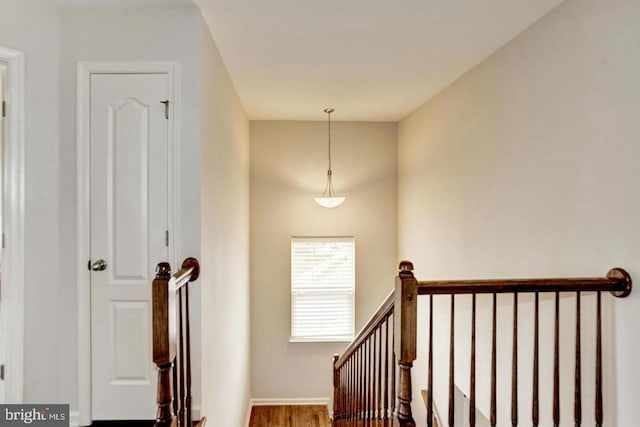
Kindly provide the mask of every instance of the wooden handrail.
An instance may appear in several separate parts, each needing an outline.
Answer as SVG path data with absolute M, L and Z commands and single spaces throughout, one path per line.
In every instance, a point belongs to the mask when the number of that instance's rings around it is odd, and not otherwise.
M 173 290 L 177 291 L 183 286 L 190 282 L 197 280 L 199 276 L 199 264 L 196 258 L 189 257 L 184 260 L 182 265 L 181 270 L 174 274 L 170 281 L 170 285 Z
M 417 281 L 417 290 L 419 295 L 436 295 L 496 293 L 573 292 L 598 291 L 607 291 L 618 297 L 626 297 L 631 292 L 632 286 L 631 278 L 625 270 L 618 268 L 610 269 L 605 278 L 573 278 L 531 279 L 505 279 L 483 280 L 467 280 Z
M 394 303 L 394 296 L 395 290 L 392 290 L 388 295 L 372 317 L 356 336 L 347 349 L 343 352 L 342 356 L 337 359 L 334 364 L 334 368 L 340 368 L 345 362 L 354 352 L 371 334 L 393 311 Z

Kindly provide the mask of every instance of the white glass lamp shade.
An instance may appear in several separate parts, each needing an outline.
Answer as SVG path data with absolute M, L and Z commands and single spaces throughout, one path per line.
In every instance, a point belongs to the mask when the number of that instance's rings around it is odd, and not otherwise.
M 346 197 L 339 197 L 334 196 L 330 197 L 316 197 L 314 198 L 316 202 L 317 203 L 321 206 L 327 208 L 334 208 L 340 205 L 345 201 Z

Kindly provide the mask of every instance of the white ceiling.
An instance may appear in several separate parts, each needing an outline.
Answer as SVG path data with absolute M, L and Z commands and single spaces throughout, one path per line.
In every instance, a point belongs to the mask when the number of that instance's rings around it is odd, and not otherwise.
M 563 1 L 561 0 L 262 0 L 194 0 L 201 8 L 250 119 L 325 120 L 324 107 L 335 107 L 333 120 L 396 121 L 404 117 Z
M 196 3 L 201 9 L 250 119 L 255 120 L 326 120 L 325 107 L 334 107 L 333 120 L 397 121 L 411 112 L 563 1 L 559 0 L 256 0 L 47 0 L 61 6 L 98 7 L 125 7 L 180 6 Z

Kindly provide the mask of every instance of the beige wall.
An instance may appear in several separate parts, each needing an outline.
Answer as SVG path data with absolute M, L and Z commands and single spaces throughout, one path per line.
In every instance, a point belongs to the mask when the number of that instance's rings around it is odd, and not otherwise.
M 200 163 L 201 243 L 202 278 L 200 282 L 202 299 L 202 414 L 208 417 L 212 425 L 243 426 L 250 396 L 250 378 L 249 257 L 249 122 L 215 44 L 204 22 L 200 18 L 201 78 L 201 110 L 202 147 Z
M 399 161 L 399 257 L 414 260 L 419 279 L 548 276 L 603 276 L 610 267 L 623 266 L 635 277 L 639 277 L 640 237 L 640 193 L 637 186 L 640 181 L 640 121 L 640 53 L 640 9 L 636 0 L 569 0 L 401 122 L 398 127 Z M 637 308 L 640 294 L 635 293 L 625 300 L 604 299 L 612 305 L 606 336 L 607 367 L 605 420 L 608 425 L 635 426 L 640 415 L 637 362 L 640 358 L 636 326 L 640 320 Z M 572 426 L 572 395 L 573 297 L 563 297 L 563 367 L 561 423 Z M 531 298 L 522 307 L 520 339 L 524 346 L 520 367 L 520 420 L 530 419 Z M 510 297 L 499 301 L 503 343 L 499 358 L 501 390 L 499 419 L 504 423 L 509 419 L 508 396 L 510 373 Z M 593 297 L 584 299 L 584 420 L 593 420 L 593 335 L 585 335 L 593 329 Z M 541 390 L 541 417 L 550 422 L 551 394 L 549 377 L 552 300 L 543 300 L 541 363 L 547 371 Z M 463 390 L 468 389 L 468 334 L 460 333 L 457 380 Z M 487 346 L 478 350 L 483 373 L 477 385 L 483 389 L 479 407 L 488 409 Z M 469 301 L 460 297 L 458 331 L 468 330 Z M 489 300 L 481 299 L 481 340 L 488 339 Z M 447 299 L 436 304 L 438 322 L 448 322 Z M 435 394 L 442 412 L 445 393 L 440 373 Z M 437 343 L 448 346 L 448 338 L 439 335 Z M 438 371 L 446 370 L 448 365 L 444 357 Z
M 260 399 L 328 398 L 331 391 L 331 355 L 346 348 L 344 343 L 290 344 L 290 236 L 356 236 L 356 331 L 364 324 L 393 286 L 396 269 L 396 125 L 392 123 L 332 122 L 332 147 L 335 191 L 348 196 L 343 205 L 332 210 L 319 207 L 313 200 L 323 189 L 326 179 L 327 157 L 327 122 L 259 121 L 251 123 L 251 257 L 252 397 Z

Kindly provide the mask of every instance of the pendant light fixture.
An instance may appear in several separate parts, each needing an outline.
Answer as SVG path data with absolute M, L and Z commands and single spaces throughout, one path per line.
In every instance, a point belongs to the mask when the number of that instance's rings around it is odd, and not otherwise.
M 347 197 L 341 196 L 335 196 L 335 192 L 333 188 L 332 181 L 331 156 L 331 115 L 335 110 L 332 108 L 327 108 L 323 110 L 328 116 L 328 161 L 327 182 L 323 193 L 321 197 L 315 197 L 315 201 L 321 206 L 327 208 L 334 208 L 342 204 Z

